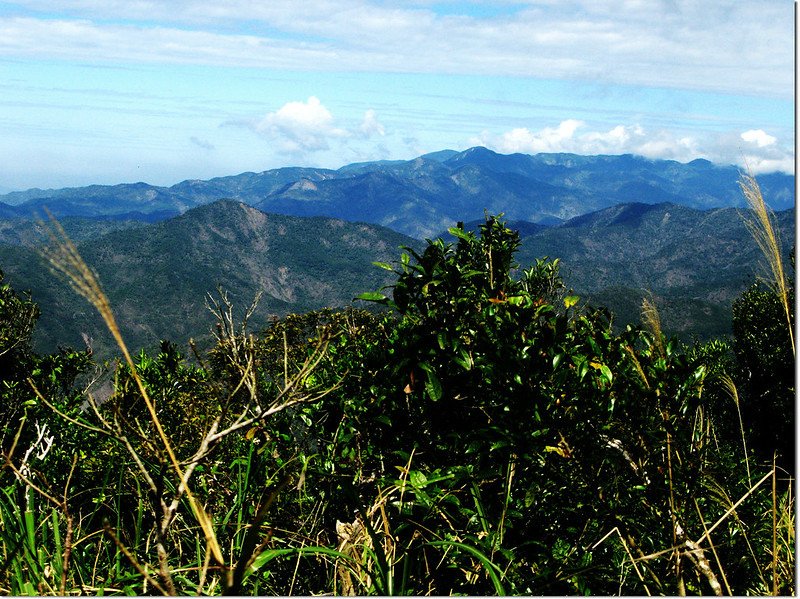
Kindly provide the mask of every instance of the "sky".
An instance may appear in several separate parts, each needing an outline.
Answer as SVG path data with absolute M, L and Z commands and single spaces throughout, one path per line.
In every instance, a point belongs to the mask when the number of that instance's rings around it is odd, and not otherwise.
M 463 150 L 480 144 L 501 153 L 570 152 L 580 154 L 631 154 L 687 162 L 699 157 L 755 172 L 794 172 L 795 18 L 791 0 L 488 0 L 479 2 L 422 0 L 213 0 L 0 0 L 0 191 L 145 181 L 158 186 L 292 165 L 337 168 L 352 162 L 407 159 L 443 149 Z

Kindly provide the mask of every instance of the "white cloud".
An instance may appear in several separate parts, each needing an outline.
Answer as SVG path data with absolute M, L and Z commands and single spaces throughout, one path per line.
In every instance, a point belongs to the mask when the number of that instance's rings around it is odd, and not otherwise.
M 739 161 L 741 165 L 755 174 L 778 171 L 794 173 L 794 155 L 780 144 L 777 138 L 760 129 L 741 132 L 740 139 L 748 143 L 745 147 L 738 147 Z
M 498 143 L 501 150 L 508 153 L 517 152 L 535 153 L 542 152 L 561 152 L 565 146 L 569 146 L 577 129 L 584 125 L 583 121 L 569 119 L 561 122 L 556 128 L 547 127 L 535 133 L 525 128 L 516 128 L 502 135 Z
M 232 123 L 246 126 L 260 135 L 276 143 L 279 152 L 292 155 L 296 158 L 302 158 L 312 153 L 330 150 L 332 141 L 340 144 L 337 149 L 342 151 L 353 139 L 368 140 L 376 136 L 385 136 L 385 129 L 374 109 L 368 109 L 360 123 L 349 128 L 338 125 L 333 115 L 328 109 L 316 96 L 310 96 L 307 101 L 290 101 L 277 110 L 269 113 L 259 120 L 243 123 Z M 354 152 L 364 151 L 350 148 Z
M 768 134 L 764 131 L 760 129 L 755 130 L 750 130 L 746 131 L 741 134 L 741 139 L 749 143 L 754 144 L 758 147 L 762 148 L 773 145 L 777 140 L 775 137 Z
M 573 119 L 563 120 L 557 127 L 546 127 L 534 132 L 526 128 L 515 128 L 498 135 L 485 132 L 468 140 L 469 145 L 483 145 L 502 153 L 537 153 L 560 152 L 586 155 L 599 154 L 634 154 L 654 159 L 665 159 L 688 162 L 697 158 L 705 158 L 718 164 L 735 164 L 749 169 L 755 174 L 778 171 L 794 173 L 794 157 L 791 143 L 781 144 L 777 138 L 760 129 L 747 131 L 740 134 L 729 132 L 722 133 L 686 134 L 665 129 L 648 130 L 638 124 L 628 125 L 620 124 L 606 131 L 588 130 L 586 123 Z M 747 142 L 748 146 L 743 149 L 741 141 Z
M 296 101 L 287 103 L 278 110 L 268 114 L 260 121 L 254 124 L 253 129 L 258 133 L 279 143 L 283 151 L 294 154 L 300 154 L 329 149 L 328 140 L 332 138 L 341 138 L 349 136 L 348 132 L 335 126 L 333 116 L 317 97 L 311 96 L 306 102 Z

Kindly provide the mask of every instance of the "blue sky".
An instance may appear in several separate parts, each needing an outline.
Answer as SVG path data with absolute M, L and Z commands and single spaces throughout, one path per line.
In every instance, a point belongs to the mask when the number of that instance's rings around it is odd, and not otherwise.
M 719 163 L 748 165 L 755 173 L 794 170 L 794 7 L 788 0 L 709 1 L 685 0 L 569 0 L 457 2 L 370 0 L 272 0 L 268 2 L 185 0 L 24 0 L 0 3 L 0 190 L 144 181 L 161 185 L 292 165 L 338 167 L 351 162 L 380 159 L 408 159 L 427 152 L 484 145 L 500 152 L 632 153 L 687 162 L 700 156 Z

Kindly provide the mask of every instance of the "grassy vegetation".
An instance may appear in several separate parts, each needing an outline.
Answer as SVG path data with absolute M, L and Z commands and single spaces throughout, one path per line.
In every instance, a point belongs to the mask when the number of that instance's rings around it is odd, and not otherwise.
M 382 314 L 353 309 L 292 314 L 253 334 L 257 301 L 239 317 L 228 293 L 205 298 L 215 321 L 213 348 L 187 357 L 165 340 L 157 351 L 129 352 L 110 302 L 94 273 L 56 223 L 46 257 L 98 313 L 117 342 L 118 361 L 99 364 L 87 351 L 38 354 L 31 345 L 38 307 L 6 285 L 0 288 L 0 367 L 3 467 L 0 473 L 0 592 L 19 595 L 134 594 L 474 594 L 788 594 L 794 590 L 794 462 L 785 441 L 768 434 L 776 418 L 793 421 L 794 370 L 780 369 L 767 381 L 753 376 L 766 363 L 793 363 L 792 313 L 783 308 L 794 292 L 789 282 L 741 295 L 734 311 L 735 341 L 682 342 L 663 334 L 659 311 L 650 297 L 642 305 L 641 326 L 614 329 L 605 311 L 588 307 L 561 282 L 558 261 L 539 259 L 515 276 L 519 235 L 491 216 L 477 233 L 453 227 L 454 242 L 430 241 L 424 249 L 407 248 L 398 262 L 377 264 L 391 275 L 391 286 L 360 297 L 392 309 Z M 769 419 L 757 415 L 769 404 Z

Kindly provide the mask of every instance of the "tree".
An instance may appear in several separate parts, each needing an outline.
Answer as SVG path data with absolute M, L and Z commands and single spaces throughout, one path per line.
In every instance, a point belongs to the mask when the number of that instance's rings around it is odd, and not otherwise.
M 775 291 L 755 282 L 733 303 L 733 346 L 739 366 L 736 383 L 742 391 L 743 418 L 751 434 L 753 447 L 762 460 L 771 463 L 773 454 L 777 452 L 779 463 L 794 477 L 795 463 L 795 358 L 783 303 Z M 794 287 L 789 287 L 790 305 L 794 305 Z M 794 327 L 793 313 L 790 322 Z
M 706 498 L 706 486 L 727 479 L 735 461 L 728 445 L 712 443 L 712 406 L 708 405 L 707 373 L 718 370 L 715 351 L 689 353 L 676 339 L 665 339 L 656 325 L 650 331 L 631 327 L 615 335 L 606 311 L 582 308 L 577 297 L 564 294 L 556 261 L 541 260 L 520 274 L 513 259 L 520 237 L 491 216 L 476 235 L 459 227 L 449 230 L 458 242 L 431 241 L 421 255 L 410 250 L 402 256 L 391 297 L 374 292 L 361 297 L 393 307 L 400 317 L 380 355 L 384 366 L 365 402 L 375 407 L 354 416 L 369 441 L 383 447 L 376 470 L 385 463 L 383 489 L 392 482 L 407 498 L 392 524 L 407 535 L 399 538 L 428 558 L 431 544 L 456 540 L 469 545 L 504 572 L 504 584 L 523 593 L 618 593 L 616 574 L 631 552 L 654 553 L 703 537 L 698 508 L 711 520 L 726 508 Z M 678 548 L 666 552 L 626 587 L 630 593 L 650 590 L 670 594 L 716 590 L 720 583 L 714 572 L 704 568 L 705 552 L 700 546 L 690 559 Z M 453 569 L 424 574 L 439 594 L 497 592 L 492 576 L 452 577 Z M 450 555 L 451 568 L 478 572 L 486 563 L 455 550 Z M 737 541 L 719 552 L 734 560 L 736 554 Z M 611 548 L 601 542 L 616 532 L 619 544 Z M 384 420 L 367 419 L 378 412 Z M 747 490 L 747 476 L 738 479 Z M 398 480 L 393 468 L 405 474 Z

